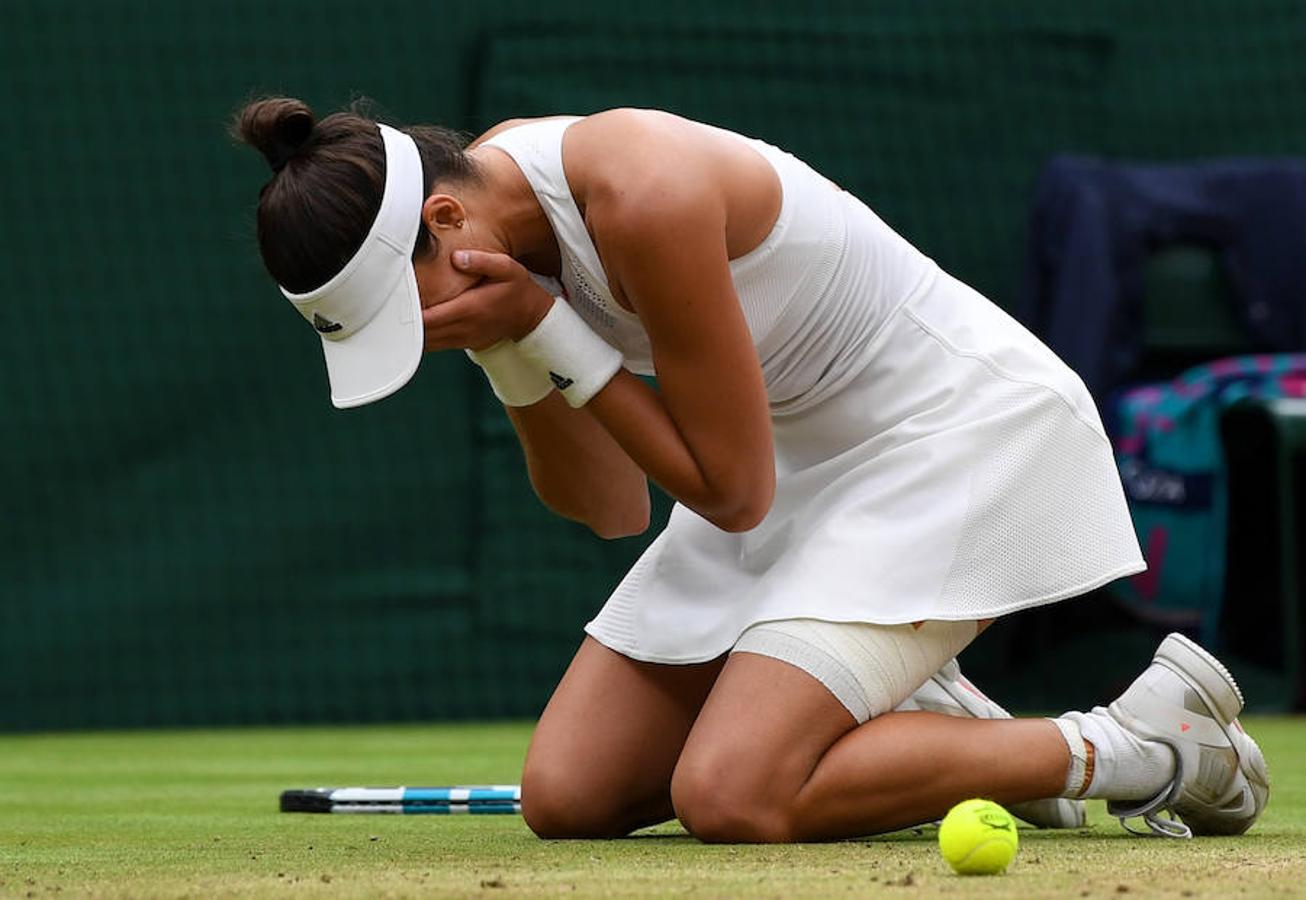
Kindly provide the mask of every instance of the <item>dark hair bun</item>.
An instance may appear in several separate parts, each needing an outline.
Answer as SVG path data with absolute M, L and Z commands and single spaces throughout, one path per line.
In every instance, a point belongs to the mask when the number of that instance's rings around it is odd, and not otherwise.
M 309 138 L 315 126 L 315 118 L 310 108 L 303 102 L 295 98 L 275 97 L 254 101 L 246 105 L 240 113 L 234 130 L 239 138 L 262 152 L 274 172 L 279 172 Z

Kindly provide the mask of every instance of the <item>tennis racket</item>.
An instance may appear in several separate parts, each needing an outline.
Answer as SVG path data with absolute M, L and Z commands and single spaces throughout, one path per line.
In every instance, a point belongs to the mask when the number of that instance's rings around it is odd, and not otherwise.
M 326 813 L 344 814 L 348 813 L 461 815 L 520 814 L 520 785 L 470 785 L 435 787 L 360 787 L 295 789 L 283 791 L 280 796 L 280 811 L 285 812 Z

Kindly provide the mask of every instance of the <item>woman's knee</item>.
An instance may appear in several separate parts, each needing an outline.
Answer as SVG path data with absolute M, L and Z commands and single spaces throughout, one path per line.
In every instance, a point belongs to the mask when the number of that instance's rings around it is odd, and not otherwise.
M 609 792 L 576 775 L 575 767 L 531 764 L 529 758 L 522 777 L 522 815 L 527 825 L 538 837 L 546 839 L 604 839 L 624 836 L 636 827 L 631 821 L 628 810 L 623 807 L 621 799 L 609 796 Z
M 691 835 L 707 843 L 785 843 L 794 840 L 792 804 L 787 802 L 782 789 L 758 773 L 750 771 L 745 761 L 710 760 L 700 757 L 682 759 L 673 775 L 671 787 L 672 803 L 678 818 Z

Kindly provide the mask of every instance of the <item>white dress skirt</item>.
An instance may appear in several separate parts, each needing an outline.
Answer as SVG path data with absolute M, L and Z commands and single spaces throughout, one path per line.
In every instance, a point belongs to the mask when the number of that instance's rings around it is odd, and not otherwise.
M 633 659 L 690 664 L 725 654 L 754 623 L 796 618 L 887 624 L 985 619 L 1078 594 L 1144 568 L 1112 454 L 1095 407 L 1079 378 L 1029 332 L 975 291 L 943 272 L 860 202 L 794 157 L 768 144 L 734 135 L 772 164 L 782 185 L 783 206 L 772 232 L 759 247 L 730 264 L 736 292 L 757 349 L 772 410 L 777 480 L 774 505 L 762 523 L 745 533 L 726 533 L 678 503 L 665 530 L 655 539 L 585 630 L 604 645 Z M 504 131 L 485 143 L 510 155 L 530 183 L 560 242 L 564 295 L 596 332 L 622 351 L 627 369 L 652 374 L 652 350 L 639 318 L 613 301 L 600 259 L 566 179 L 564 139 L 573 117 L 532 122 Z
M 773 418 L 777 475 L 775 502 L 763 522 L 746 533 L 726 533 L 678 503 L 666 525 L 585 630 L 602 644 L 632 658 L 665 664 L 706 661 L 727 652 L 745 629 L 757 622 L 794 618 L 898 624 L 923 620 L 976 620 L 1072 597 L 1144 568 L 1109 443 L 1092 400 L 1078 377 L 1012 318 L 967 286 L 938 270 L 877 334 L 867 367 L 812 408 Z

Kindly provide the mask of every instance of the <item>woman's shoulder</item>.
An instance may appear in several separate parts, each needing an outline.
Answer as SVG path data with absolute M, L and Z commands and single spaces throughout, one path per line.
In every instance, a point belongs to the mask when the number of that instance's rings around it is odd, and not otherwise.
M 567 176 L 577 193 L 591 203 L 598 203 L 623 217 L 668 208 L 680 200 L 715 191 L 718 185 L 713 172 L 716 162 L 702 125 L 666 112 L 651 109 L 617 108 L 587 116 L 568 128 L 564 148 Z
M 614 204 L 621 208 L 622 215 L 648 207 L 647 201 L 652 195 L 668 200 L 678 186 L 684 189 L 701 167 L 694 165 L 694 135 L 687 130 L 695 126 L 687 120 L 655 109 L 615 108 L 583 116 L 561 115 L 511 118 L 498 123 L 468 143 L 469 151 L 519 128 L 566 120 L 561 149 L 565 176 L 581 209 L 613 211 Z
M 495 137 L 504 132 L 520 126 L 561 119 L 574 119 L 578 117 L 571 115 L 560 114 L 555 115 L 535 117 L 522 117 L 505 120 L 498 123 L 476 137 L 468 144 L 467 149 L 472 149 Z
M 661 110 L 637 108 L 615 108 L 584 116 L 567 129 L 568 148 L 575 155 L 583 154 L 590 163 L 599 164 L 605 161 L 616 162 L 622 168 L 654 162 L 669 164 L 673 161 L 666 158 L 665 151 L 669 146 L 679 145 L 679 149 L 686 149 L 701 138 L 702 125 Z
M 579 131 L 589 139 L 602 141 L 617 140 L 641 129 L 656 128 L 660 122 L 664 127 L 667 121 L 679 118 L 659 110 L 632 108 L 615 108 L 585 115 L 559 114 L 531 117 L 515 117 L 497 123 L 473 139 L 467 147 L 471 149 L 507 131 L 522 126 L 565 119 L 574 120 L 577 125 L 585 124 Z M 688 120 L 679 119 L 682 123 Z
M 474 147 L 515 128 L 561 119 L 572 120 L 565 130 L 561 151 L 565 177 L 577 202 L 590 226 L 645 228 L 651 223 L 717 206 L 749 186 L 740 181 L 751 174 L 767 190 L 775 174 L 739 137 L 659 109 L 620 107 L 581 116 L 558 115 L 505 120 L 489 129 L 469 146 Z

